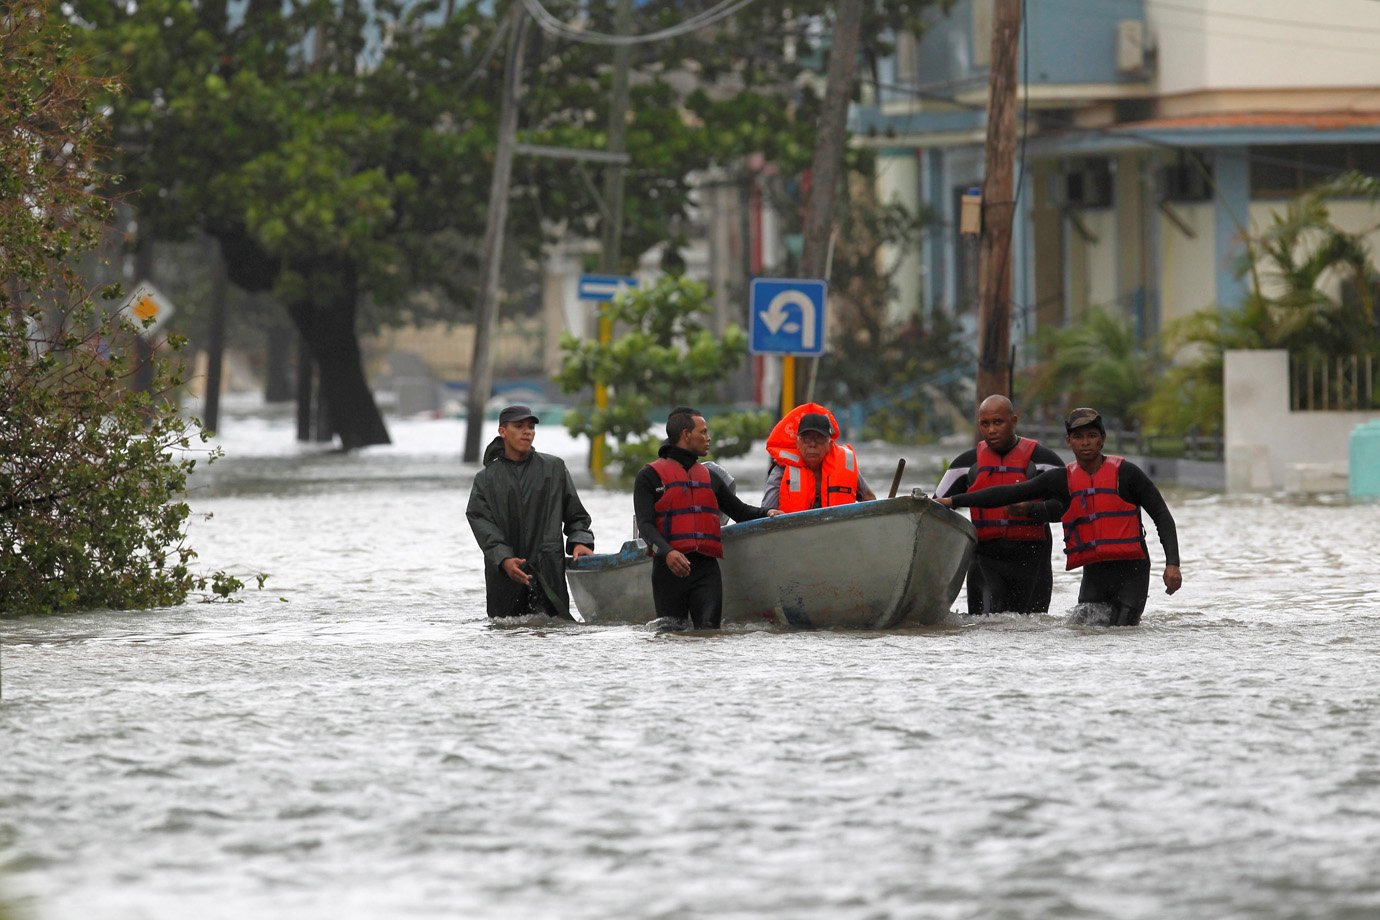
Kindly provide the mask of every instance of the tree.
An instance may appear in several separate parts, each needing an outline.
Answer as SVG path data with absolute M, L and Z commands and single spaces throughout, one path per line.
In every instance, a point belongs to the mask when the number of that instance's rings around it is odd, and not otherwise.
M 16 0 L 0 18 L 0 213 L 0 354 L 0 614 L 18 615 L 97 607 L 134 608 L 181 603 L 200 581 L 188 568 L 195 552 L 183 542 L 189 508 L 180 498 L 195 461 L 185 452 L 205 437 L 196 423 L 180 417 L 171 393 L 181 379 L 170 362 L 155 358 L 153 391 L 135 393 L 126 383 L 138 369 L 133 346 L 138 330 L 94 302 L 73 267 L 74 256 L 95 243 L 108 213 L 108 204 L 89 190 L 101 180 L 95 165 L 102 137 L 97 101 L 115 90 L 110 81 L 84 77 L 67 29 L 51 20 L 40 0 Z M 106 302 L 121 296 L 116 287 L 102 292 Z
M 862 429 L 851 434 L 856 438 L 878 438 L 896 442 L 921 442 L 947 428 L 947 416 L 933 411 L 936 394 L 925 385 L 962 362 L 966 377 L 972 358 L 962 359 L 954 324 L 938 313 L 926 323 L 921 315 L 889 317 L 896 265 L 886 266 L 885 248 L 910 246 L 933 217 L 927 213 L 915 214 L 899 204 L 878 204 L 873 184 L 863 177 L 871 171 L 872 156 L 855 163 L 849 197 L 840 208 L 833 271 L 835 282 L 830 301 L 840 326 L 820 364 L 820 399 L 842 414 L 850 404 L 863 404 L 865 418 Z M 959 399 L 957 374 L 948 383 L 939 387 L 944 402 Z
M 1144 400 L 1149 392 L 1156 368 L 1155 358 L 1140 345 L 1130 318 L 1094 306 L 1080 321 L 1067 327 L 1042 329 L 1037 334 L 1036 350 L 1041 359 L 1030 369 L 1020 402 L 1031 409 L 1042 404 L 1059 416 L 1075 405 L 1093 405 L 1105 416 L 1128 426 L 1141 421 Z
M 1176 359 L 1160 378 L 1146 405 L 1146 425 L 1157 433 L 1176 436 L 1192 431 L 1222 430 L 1222 373 L 1226 349 L 1285 349 L 1294 357 L 1321 359 L 1361 354 L 1380 355 L 1380 320 L 1375 295 L 1380 279 L 1367 238 L 1375 226 L 1350 231 L 1336 224 L 1329 204 L 1338 199 L 1380 200 L 1380 179 L 1348 172 L 1303 193 L 1273 217 L 1268 227 L 1249 236 L 1236 270 L 1239 277 L 1249 277 L 1248 295 L 1238 309 L 1211 308 L 1195 313 L 1165 330 L 1166 353 Z
M 719 383 L 743 360 L 747 350 L 746 333 L 731 323 L 719 337 L 704 324 L 714 313 L 704 284 L 668 275 L 648 289 L 634 289 L 618 296 L 610 305 L 610 316 L 621 334 L 608 344 L 564 336 L 561 346 L 565 356 L 557 381 L 565 392 L 587 391 L 597 379 L 607 382 L 612 390 L 607 411 L 585 405 L 566 414 L 565 423 L 573 435 L 594 437 L 611 436 L 616 441 L 612 460 L 621 465 L 623 476 L 630 477 L 655 456 L 661 440 L 654 430 L 653 409 L 684 405 L 706 406 L 716 400 Z M 715 456 L 722 458 L 745 454 L 755 440 L 766 436 L 774 420 L 770 413 L 715 414 Z

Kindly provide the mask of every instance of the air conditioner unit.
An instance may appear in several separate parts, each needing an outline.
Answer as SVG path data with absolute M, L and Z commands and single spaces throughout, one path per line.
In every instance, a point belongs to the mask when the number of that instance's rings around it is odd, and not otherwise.
M 1160 174 L 1160 187 L 1163 200 L 1174 202 L 1200 202 L 1213 200 L 1214 191 L 1210 167 L 1199 158 L 1191 158 L 1163 167 Z
M 1106 160 L 1092 160 L 1066 174 L 1065 181 L 1065 204 L 1072 207 L 1091 208 L 1103 208 L 1112 206 L 1113 195 L 1112 175 Z
M 1145 26 L 1141 20 L 1122 20 L 1117 22 L 1115 41 L 1115 65 L 1117 73 L 1127 75 L 1141 74 L 1145 69 L 1146 50 L 1145 39 Z

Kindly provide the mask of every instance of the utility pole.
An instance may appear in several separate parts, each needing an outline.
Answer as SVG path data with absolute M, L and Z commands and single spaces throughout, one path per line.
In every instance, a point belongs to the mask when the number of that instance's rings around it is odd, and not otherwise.
M 828 67 L 825 96 L 817 130 L 816 146 L 811 171 L 811 187 L 807 202 L 800 273 L 801 278 L 824 278 L 828 269 L 830 243 L 834 222 L 834 205 L 840 176 L 848 110 L 856 69 L 863 4 L 862 0 L 842 0 L 838 6 Z M 805 390 L 806 398 L 812 398 L 818 360 L 810 360 Z M 794 356 L 783 358 L 783 380 L 791 381 L 794 375 Z
M 1012 223 L 1015 206 L 1013 184 L 1016 130 L 1015 105 L 1019 40 L 1021 25 L 1021 0 L 996 0 L 993 11 L 983 193 L 979 264 L 978 360 L 976 384 L 978 404 L 989 395 L 1010 396 L 1012 388 L 1011 333 Z
M 470 463 L 480 460 L 480 443 L 485 423 L 485 407 L 491 391 L 493 374 L 491 348 L 491 339 L 498 312 L 499 282 L 517 126 L 517 106 L 522 88 L 522 69 L 529 19 L 521 0 L 510 0 L 509 21 L 512 33 L 505 65 L 496 154 L 490 192 L 483 248 L 483 287 L 477 317 L 470 387 L 467 402 L 467 421 L 463 461 Z
M 621 245 L 625 175 L 623 163 L 613 162 L 605 167 L 603 199 L 604 204 L 601 249 L 601 271 L 608 275 L 620 275 Z M 631 44 L 622 43 L 615 46 L 608 133 L 608 153 L 622 157 L 626 152 L 627 116 L 629 105 L 629 79 Z M 632 0 L 618 0 L 615 16 L 615 33 L 621 36 L 630 35 L 632 30 Z M 596 480 L 603 482 L 605 438 L 602 433 L 591 440 L 590 467 Z M 599 308 L 598 332 L 599 342 L 606 346 L 612 338 L 612 322 L 609 312 L 611 304 L 605 301 Z M 595 383 L 596 410 L 603 413 L 608 407 L 608 389 L 605 381 L 600 380 Z

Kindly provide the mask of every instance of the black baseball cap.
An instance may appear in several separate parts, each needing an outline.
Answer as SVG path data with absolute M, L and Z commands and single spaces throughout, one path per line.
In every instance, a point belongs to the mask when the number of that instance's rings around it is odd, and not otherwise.
M 820 433 L 827 438 L 833 438 L 833 432 L 828 416 L 822 413 L 807 413 L 801 417 L 797 430 L 797 435 L 809 431 Z
M 541 421 L 527 405 L 514 405 L 503 408 L 499 415 L 499 425 L 503 426 L 530 418 L 535 424 Z
M 1089 426 L 1094 426 L 1105 435 L 1105 427 L 1100 415 L 1094 408 L 1083 407 L 1072 410 L 1066 420 L 1066 433 L 1071 433 L 1077 429 Z

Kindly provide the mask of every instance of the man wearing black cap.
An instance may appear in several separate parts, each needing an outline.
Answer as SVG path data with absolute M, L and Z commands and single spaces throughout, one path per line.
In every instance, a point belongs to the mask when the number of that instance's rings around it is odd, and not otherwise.
M 1090 408 L 1074 409 L 1066 419 L 1066 442 L 1077 460 L 1061 470 L 1050 470 L 1020 484 L 999 486 L 937 500 L 952 507 L 997 507 L 1034 499 L 1058 501 L 1064 509 L 1062 518 L 1068 569 L 1084 568 L 1078 603 L 1095 603 L 1109 608 L 1109 625 L 1137 625 L 1148 597 L 1150 565 L 1140 514 L 1142 508 L 1154 521 L 1166 559 L 1163 581 L 1168 594 L 1174 594 L 1182 585 L 1175 523 L 1158 489 L 1140 468 L 1120 457 L 1103 455 L 1105 428 L 1099 413 Z
M 822 405 L 808 403 L 791 410 L 774 428 L 767 440 L 766 449 L 772 460 L 764 492 L 763 507 L 776 508 L 786 513 L 874 500 L 875 495 L 861 474 L 857 457 L 852 445 L 838 444 L 839 429 L 831 414 Z
M 634 511 L 639 533 L 653 553 L 652 584 L 656 616 L 672 628 L 719 629 L 722 618 L 722 584 L 718 560 L 723 557 L 719 516 L 721 511 L 736 521 L 752 520 L 779 513 L 747 505 L 738 498 L 716 468 L 708 468 L 700 459 L 709 453 L 711 441 L 707 422 L 699 411 L 689 407 L 677 407 L 669 415 L 666 427 L 667 439 L 659 451 L 659 459 L 641 468 L 634 482 Z
M 475 476 L 467 508 L 467 518 L 483 553 L 489 617 L 519 616 L 534 613 L 572 619 L 564 572 L 565 553 L 577 558 L 592 553 L 594 544 L 590 517 L 584 508 L 562 459 L 532 450 L 538 419 L 526 405 L 504 407 L 500 414 L 498 436 L 485 452 L 485 467 Z
M 1052 589 L 1051 554 L 1052 540 L 1048 521 L 1057 520 L 1064 510 L 1057 502 L 1036 502 L 995 509 L 972 509 L 971 514 L 979 539 L 967 574 L 967 607 L 969 615 L 982 615 L 1000 612 L 1041 613 L 1048 611 Z M 1018 415 L 1007 396 L 991 395 L 980 404 L 977 418 L 978 444 L 958 455 L 946 470 L 934 493 L 936 497 L 949 497 L 986 488 L 1028 481 L 1044 471 L 1064 469 L 1063 460 L 1046 446 L 1017 434 Z

